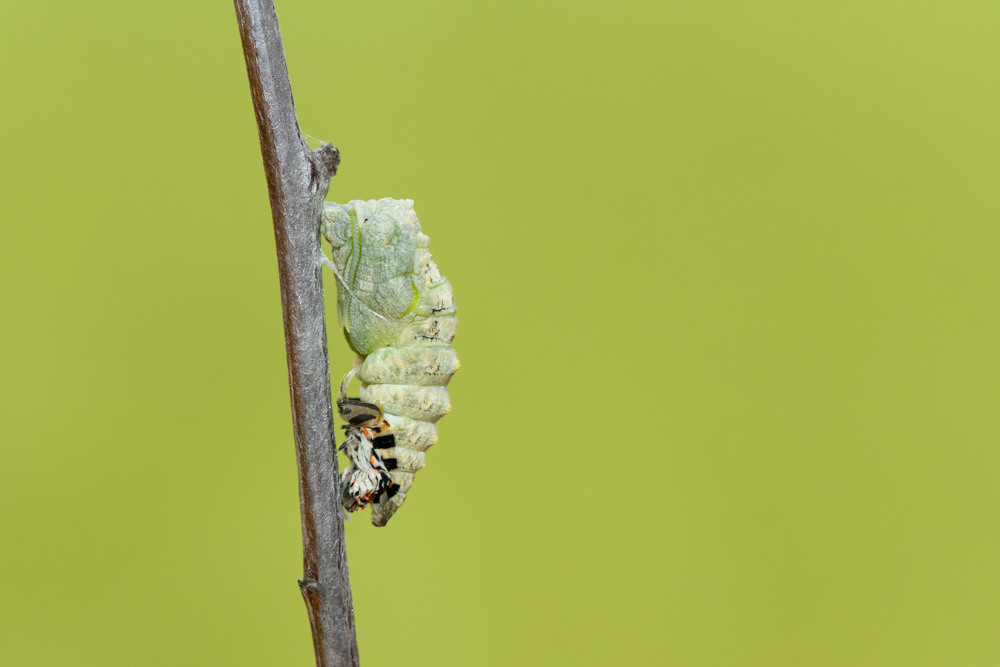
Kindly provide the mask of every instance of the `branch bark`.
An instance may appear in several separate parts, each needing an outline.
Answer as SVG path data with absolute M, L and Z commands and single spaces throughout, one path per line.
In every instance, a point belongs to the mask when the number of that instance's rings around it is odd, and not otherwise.
M 299 583 L 310 619 L 318 667 L 358 666 L 358 657 L 352 601 L 340 504 L 321 274 L 319 227 L 322 203 L 340 159 L 337 149 L 327 144 L 316 151 L 309 150 L 301 139 L 273 0 L 234 0 L 257 122 L 274 226 L 279 272 L 294 433 L 298 465 L 304 560 L 304 574 Z

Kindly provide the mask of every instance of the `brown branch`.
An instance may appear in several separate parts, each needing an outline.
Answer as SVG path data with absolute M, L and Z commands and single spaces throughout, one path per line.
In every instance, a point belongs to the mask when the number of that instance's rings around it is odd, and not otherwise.
M 294 431 L 298 466 L 305 574 L 299 584 L 306 603 L 312 629 L 318 667 L 358 666 L 358 659 L 353 610 L 340 505 L 330 385 L 320 256 L 319 225 L 322 203 L 340 159 L 338 150 L 328 144 L 313 153 L 302 141 L 295 111 L 280 33 L 273 0 L 234 0 L 247 68 L 271 204 L 277 251 Z

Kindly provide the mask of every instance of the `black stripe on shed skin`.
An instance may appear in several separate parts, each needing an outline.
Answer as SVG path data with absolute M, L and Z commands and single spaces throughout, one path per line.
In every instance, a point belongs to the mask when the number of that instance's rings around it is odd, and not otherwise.
M 371 420 L 373 415 L 367 414 L 359 414 L 350 418 L 349 422 L 351 425 L 355 425 L 363 423 Z
M 386 434 L 388 435 L 379 436 L 373 439 L 372 442 L 373 448 L 378 449 L 386 449 L 395 447 L 395 439 L 393 434 Z
M 339 408 L 343 406 L 350 406 L 358 408 L 363 408 L 372 411 L 382 412 L 378 405 L 366 402 L 363 402 L 359 399 L 353 398 L 349 398 L 343 401 L 339 400 L 337 402 Z
M 397 468 L 398 464 L 396 458 L 384 458 L 383 462 L 387 470 L 393 470 Z

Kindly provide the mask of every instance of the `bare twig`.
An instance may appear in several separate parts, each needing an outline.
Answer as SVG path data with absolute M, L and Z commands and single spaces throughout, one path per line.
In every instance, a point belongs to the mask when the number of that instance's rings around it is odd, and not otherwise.
M 273 0 L 234 0 L 257 122 L 275 230 L 295 440 L 298 463 L 305 574 L 299 584 L 307 606 L 318 667 L 358 666 L 353 609 L 339 499 L 320 258 L 319 223 L 322 203 L 339 162 L 339 151 L 329 144 L 313 152 L 306 147 L 300 135 Z

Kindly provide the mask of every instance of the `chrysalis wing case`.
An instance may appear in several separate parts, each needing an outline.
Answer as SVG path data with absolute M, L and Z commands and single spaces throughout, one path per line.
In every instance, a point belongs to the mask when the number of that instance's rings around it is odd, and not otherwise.
M 349 346 L 364 359 L 356 373 L 361 383 L 360 400 L 380 407 L 395 436 L 395 448 L 381 451 L 387 463 L 394 458 L 396 467 L 388 472 L 400 491 L 372 505 L 372 523 L 382 527 L 404 502 L 416 472 L 425 465 L 426 450 L 437 441 L 436 421 L 451 410 L 446 386 L 460 364 L 451 345 L 458 323 L 452 289 L 431 258 L 428 237 L 423 234 L 411 200 L 386 199 L 325 204 L 321 231 L 332 247 L 332 260 L 338 276 L 338 312 Z

